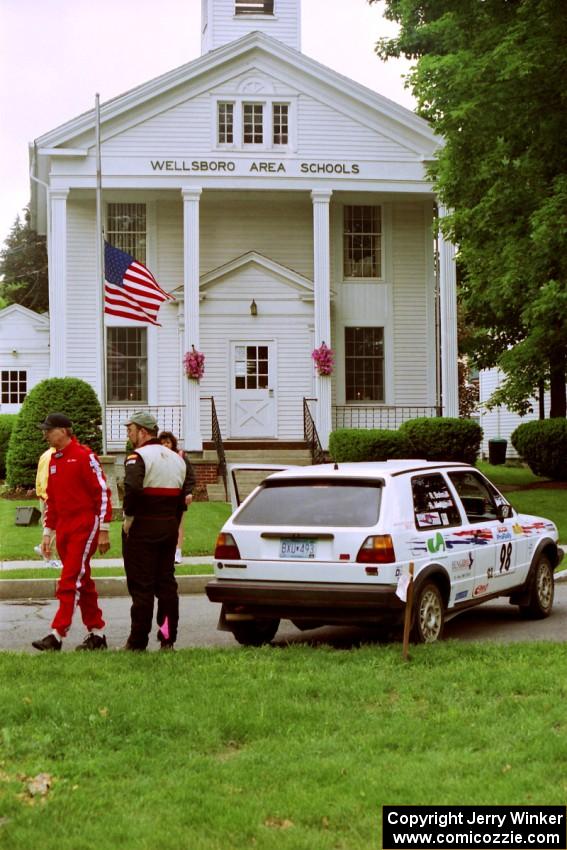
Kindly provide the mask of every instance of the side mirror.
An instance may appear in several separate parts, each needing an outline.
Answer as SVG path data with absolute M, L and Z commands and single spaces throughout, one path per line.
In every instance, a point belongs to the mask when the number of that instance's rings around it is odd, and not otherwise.
M 513 509 L 511 505 L 507 503 L 503 503 L 497 507 L 497 517 L 500 522 L 505 521 L 513 516 Z

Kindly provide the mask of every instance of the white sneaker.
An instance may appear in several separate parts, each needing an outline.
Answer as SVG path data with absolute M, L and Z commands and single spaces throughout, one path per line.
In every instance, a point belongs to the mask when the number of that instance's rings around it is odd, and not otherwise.
M 33 548 L 34 552 L 43 559 L 45 559 L 44 558 L 41 546 L 39 545 L 38 545 Z
M 181 551 L 178 547 L 175 552 L 175 556 L 174 561 L 175 564 L 181 564 L 182 562 L 182 555 Z

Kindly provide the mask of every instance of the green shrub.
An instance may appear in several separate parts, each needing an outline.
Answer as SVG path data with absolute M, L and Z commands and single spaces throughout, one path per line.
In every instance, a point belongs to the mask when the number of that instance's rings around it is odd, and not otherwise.
M 466 419 L 443 417 L 410 419 L 403 424 L 399 430 L 405 439 L 408 453 L 407 457 L 421 458 L 433 461 L 456 461 L 474 464 L 479 454 L 483 432 L 481 426 L 472 420 Z
M 74 378 L 51 378 L 41 382 L 32 389 L 25 399 L 12 431 L 6 459 L 7 484 L 11 487 L 34 487 L 38 457 L 47 448 L 42 433 L 37 427 L 50 412 L 62 412 L 72 420 L 74 432 L 80 442 L 92 448 L 95 452 L 100 453 L 102 445 L 102 416 L 100 404 L 92 387 L 82 380 Z
M 0 414 L 0 478 L 4 478 L 6 473 L 6 456 L 11 433 L 17 418 L 17 414 Z
M 406 448 L 403 436 L 397 431 L 373 429 L 340 429 L 331 433 L 329 443 L 329 451 L 332 458 L 338 462 L 377 461 L 384 461 L 389 459 L 402 458 L 406 456 Z
M 510 437 L 515 449 L 528 465 L 533 473 L 561 481 L 567 480 L 567 420 L 563 418 L 531 421 L 519 425 Z

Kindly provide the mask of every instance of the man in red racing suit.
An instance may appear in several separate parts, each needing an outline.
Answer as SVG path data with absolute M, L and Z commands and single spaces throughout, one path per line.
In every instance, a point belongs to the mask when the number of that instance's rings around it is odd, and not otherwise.
M 91 574 L 90 560 L 97 547 L 102 554 L 109 549 L 108 527 L 112 514 L 110 492 L 98 458 L 91 449 L 78 443 L 72 432 L 72 423 L 64 414 L 51 413 L 39 427 L 44 431 L 46 440 L 56 450 L 50 460 L 42 548 L 45 558 L 51 557 L 51 533 L 56 530 L 57 548 L 63 565 L 56 592 L 59 605 L 52 623 L 52 633 L 32 644 L 39 650 L 60 650 L 71 624 L 75 607 L 78 602 L 84 624 L 88 631 L 86 639 L 77 649 L 95 650 L 108 648 L 104 632 L 105 623 L 98 605 L 98 596 Z

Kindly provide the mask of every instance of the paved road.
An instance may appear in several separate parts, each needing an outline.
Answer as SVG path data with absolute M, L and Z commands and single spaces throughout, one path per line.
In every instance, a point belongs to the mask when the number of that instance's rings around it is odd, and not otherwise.
M 444 638 L 456 638 L 460 640 L 508 642 L 549 640 L 567 642 L 567 583 L 556 584 L 556 600 L 553 615 L 544 621 L 524 621 L 519 618 L 518 609 L 504 600 L 496 600 L 460 615 L 446 625 Z M 48 633 L 56 602 L 39 600 L 0 602 L 0 649 L 33 652 L 31 641 Z M 178 648 L 215 646 L 236 649 L 238 645 L 229 633 L 216 631 L 219 606 L 209 602 L 203 594 L 181 596 L 181 615 Z M 309 643 L 328 643 L 342 648 L 380 639 L 376 634 L 363 630 L 330 627 L 301 633 L 289 621 L 283 621 L 274 643 L 280 645 L 290 642 Z M 107 637 L 112 648 L 120 648 L 127 638 L 129 627 L 129 599 L 124 597 L 100 600 L 107 623 Z M 71 649 L 83 639 L 84 632 L 78 610 L 65 649 Z M 152 640 L 150 649 L 157 649 L 157 644 Z

